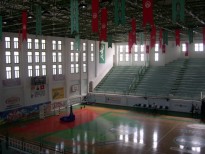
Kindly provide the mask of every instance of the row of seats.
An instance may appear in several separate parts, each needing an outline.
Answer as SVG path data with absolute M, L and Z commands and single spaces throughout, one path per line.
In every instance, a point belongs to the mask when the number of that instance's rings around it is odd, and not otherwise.
M 163 110 L 167 110 L 170 108 L 166 105 L 157 105 L 153 103 L 154 104 L 142 104 L 141 103 L 133 105 L 134 107 L 143 108 L 152 109 Z

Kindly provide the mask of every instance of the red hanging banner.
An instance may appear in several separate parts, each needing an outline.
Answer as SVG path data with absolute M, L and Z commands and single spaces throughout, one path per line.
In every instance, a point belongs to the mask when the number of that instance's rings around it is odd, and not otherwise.
M 131 51 L 133 43 L 133 37 L 132 32 L 129 32 L 128 41 L 129 54 L 130 52 L 131 54 Z
M 159 34 L 159 47 L 162 48 L 162 39 L 163 35 L 163 31 L 160 27 Z
M 99 0 L 92 0 L 92 32 L 98 32 L 98 18 L 99 4 Z
M 136 44 L 136 21 L 134 17 L 131 21 L 132 29 L 132 42 L 133 44 L 131 45 Z
M 23 11 L 22 14 L 22 41 L 26 40 L 27 38 L 27 11 Z
M 153 14 L 153 0 L 143 0 L 143 27 L 145 27 L 147 23 L 148 23 L 153 26 L 154 25 Z
M 180 46 L 180 30 L 178 29 L 176 29 L 175 32 L 176 46 Z
M 150 44 L 151 48 L 155 47 L 156 39 L 156 27 L 154 26 L 153 25 L 150 37 Z
M 149 54 L 149 45 L 146 45 L 146 53 Z
M 166 45 L 164 43 L 162 46 L 162 53 L 165 53 L 166 51 Z
M 205 27 L 203 27 L 203 43 L 205 47 Z
M 188 56 L 188 43 L 186 43 L 186 47 L 185 56 Z
M 103 41 L 103 40 L 106 41 L 107 37 L 107 9 L 105 8 L 104 7 L 101 11 L 102 15 L 101 13 L 101 33 L 100 40 Z

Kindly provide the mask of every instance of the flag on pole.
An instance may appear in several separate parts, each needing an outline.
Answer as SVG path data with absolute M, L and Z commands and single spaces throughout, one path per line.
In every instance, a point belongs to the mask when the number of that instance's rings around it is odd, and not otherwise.
M 71 0 L 70 3 L 71 17 L 71 33 L 72 35 L 75 31 L 75 33 L 79 33 L 79 21 L 78 23 L 79 17 L 79 13 L 78 4 L 78 0 Z
M 79 51 L 80 51 L 80 35 L 78 34 L 76 35 L 75 36 L 74 49 L 74 50 Z
M 2 16 L 0 16 L 0 41 L 2 41 Z
M 164 43 L 162 46 L 162 53 L 165 53 L 166 51 L 166 45 Z
M 172 0 L 172 21 L 175 22 L 184 22 L 184 16 L 185 4 L 185 0 Z
M 156 39 L 156 27 L 154 26 L 152 26 L 152 29 L 150 37 L 150 46 L 151 48 L 155 47 Z
M 140 34 L 139 32 L 140 44 L 141 45 L 143 45 L 144 41 L 144 33 L 142 31 Z
M 143 0 L 143 27 L 145 27 L 148 23 L 153 26 L 154 25 L 153 12 L 153 0 Z
M 96 32 L 97 34 L 98 30 L 98 19 L 99 5 L 99 0 L 92 0 L 92 32 Z
M 189 42 L 190 44 L 193 43 L 193 29 L 191 27 L 188 31 Z
M 136 44 L 136 21 L 134 17 L 131 21 L 132 29 L 132 40 L 133 44 Z
M 168 31 L 167 30 L 163 30 L 163 44 L 169 45 L 168 44 Z
M 133 37 L 132 32 L 133 31 L 129 32 L 128 38 L 128 42 L 129 54 L 131 54 L 131 51 L 133 43 Z
M 108 48 L 112 48 L 112 35 L 108 35 Z
M 36 6 L 36 35 L 42 35 L 42 23 L 41 10 L 41 6 L 37 5 L 39 6 Z
M 146 45 L 146 53 L 149 54 L 149 45 Z
M 22 12 L 22 41 L 27 40 L 27 11 L 25 10 L 23 11 Z
M 104 40 L 105 42 L 107 38 L 107 9 L 106 8 L 102 8 L 101 13 L 102 13 L 101 16 L 101 28 L 100 41 Z
M 115 5 L 115 25 L 120 25 L 118 24 L 125 25 L 125 0 L 115 0 L 114 7 Z
M 163 32 L 161 28 L 160 27 L 159 34 L 159 47 L 162 48 L 162 42 Z
M 188 43 L 184 43 L 186 44 L 186 47 L 185 56 L 188 56 Z
M 177 29 L 175 31 L 175 36 L 176 46 L 180 46 L 180 31 L 181 30 Z

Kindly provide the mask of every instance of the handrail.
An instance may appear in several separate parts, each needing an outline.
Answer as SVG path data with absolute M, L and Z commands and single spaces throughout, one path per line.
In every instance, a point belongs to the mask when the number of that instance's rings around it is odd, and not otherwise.
M 64 149 L 56 149 L 55 147 L 49 146 L 49 145 L 34 141 L 29 140 L 24 138 L 14 137 L 9 136 L 5 136 L 1 134 L 0 135 L 0 140 L 5 142 L 7 147 L 20 152 L 23 153 L 27 154 L 28 153 L 40 153 L 44 151 L 48 151 L 49 153 L 50 154 L 71 154 L 71 152 L 67 151 Z

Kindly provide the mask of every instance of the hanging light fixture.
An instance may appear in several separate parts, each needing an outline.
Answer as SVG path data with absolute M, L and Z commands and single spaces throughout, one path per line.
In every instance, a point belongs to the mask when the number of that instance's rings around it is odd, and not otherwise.
M 81 0 L 80 5 L 79 3 L 79 8 L 82 8 L 83 9 L 87 8 L 87 2 L 86 4 L 85 0 Z

